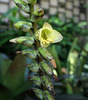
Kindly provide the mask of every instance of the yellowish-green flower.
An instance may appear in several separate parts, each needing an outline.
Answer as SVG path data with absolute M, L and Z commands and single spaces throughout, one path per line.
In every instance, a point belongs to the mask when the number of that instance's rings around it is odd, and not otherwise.
M 55 43 L 60 42 L 63 38 L 63 37 L 58 31 L 54 30 L 50 24 L 49 23 L 45 23 L 42 28 L 37 31 L 36 34 L 36 38 L 40 41 L 41 47 L 47 47 L 51 44 L 49 43 Z

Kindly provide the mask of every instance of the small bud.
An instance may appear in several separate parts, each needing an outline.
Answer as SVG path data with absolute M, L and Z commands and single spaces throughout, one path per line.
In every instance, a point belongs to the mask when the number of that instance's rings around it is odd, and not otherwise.
M 25 50 L 21 51 L 22 54 L 29 58 L 34 59 L 37 57 L 37 52 L 33 50 Z
M 31 79 L 33 82 L 35 84 L 39 86 L 41 86 L 41 82 L 40 78 L 36 76 L 32 76 Z
M 43 93 L 41 89 L 33 88 L 33 90 L 35 94 L 39 99 L 40 97 L 40 100 L 43 100 Z
M 30 64 L 28 64 L 27 67 L 33 72 L 37 73 L 39 70 L 40 66 L 38 64 L 34 63 Z
M 43 56 L 41 57 L 48 61 L 50 61 L 54 58 L 53 57 L 47 49 L 45 48 L 39 47 L 41 48 L 38 48 L 40 56 Z
M 29 47 L 34 43 L 34 38 L 33 37 L 21 36 L 22 37 L 15 38 L 10 40 L 10 42 L 15 43 L 22 44 Z
M 32 23 L 27 22 L 23 21 L 21 21 L 17 22 L 14 26 L 16 26 L 14 27 L 25 32 L 30 32 L 30 31 L 32 27 Z
M 30 9 L 27 3 L 22 0 L 14 0 L 15 4 L 23 11 L 27 13 L 30 13 Z
M 44 10 L 41 8 L 37 8 L 39 9 L 36 9 L 33 13 L 31 21 L 33 22 L 40 21 L 42 18 L 44 14 Z
M 33 5 L 36 4 L 37 0 L 26 0 L 29 2 L 27 3 Z

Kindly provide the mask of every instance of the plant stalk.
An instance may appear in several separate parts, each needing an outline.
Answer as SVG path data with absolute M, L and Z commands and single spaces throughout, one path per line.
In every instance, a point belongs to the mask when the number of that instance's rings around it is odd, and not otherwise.
M 32 31 L 33 35 L 36 33 L 37 29 L 37 22 L 32 22 L 33 30 Z M 39 42 L 35 40 L 34 47 L 35 45 L 35 50 L 37 50 L 40 46 Z M 30 17 L 31 19 L 34 11 L 34 6 L 30 6 L 29 4 L 31 12 Z M 43 60 L 38 56 L 37 55 L 37 60 L 38 64 Z M 39 75 L 41 78 L 42 74 L 42 71 L 40 69 L 39 71 Z M 43 92 L 44 88 L 44 87 L 41 83 L 41 88 Z M 44 100 L 44 96 L 43 99 Z

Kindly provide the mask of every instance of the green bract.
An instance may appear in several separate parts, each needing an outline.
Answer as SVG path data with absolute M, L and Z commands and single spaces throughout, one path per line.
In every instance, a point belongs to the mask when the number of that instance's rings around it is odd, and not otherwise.
M 43 68 L 43 72 L 44 70 L 48 75 L 52 76 L 53 74 L 53 70 L 47 63 L 42 61 L 41 63 L 40 61 L 40 66 L 42 70 Z
M 40 66 L 36 63 L 31 63 L 33 64 L 28 64 L 27 66 L 31 71 L 36 73 L 40 71 L 39 70 Z
M 28 22 L 21 21 L 17 22 L 14 26 L 16 26 L 14 27 L 25 32 L 30 32 L 30 31 L 32 28 L 32 23 Z
M 37 8 L 39 9 L 36 9 L 33 13 L 31 20 L 33 22 L 37 22 L 41 20 L 44 14 L 44 10 L 41 8 Z
M 54 98 L 50 92 L 46 90 L 47 91 L 43 91 L 44 100 L 54 100 Z
M 21 36 L 22 37 L 15 38 L 10 40 L 10 42 L 21 44 L 22 44 L 29 47 L 33 44 L 34 44 L 34 38 L 33 37 Z
M 34 83 L 39 86 L 41 86 L 41 79 L 37 76 L 32 76 L 31 79 L 33 82 Z
M 41 89 L 33 88 L 33 90 L 35 93 L 40 99 L 41 100 L 43 100 L 43 93 Z
M 40 56 L 46 60 L 49 61 L 53 59 L 53 57 L 49 51 L 45 48 L 40 47 L 38 48 L 39 54 Z
M 35 59 L 37 56 L 37 52 L 33 50 L 23 50 L 21 53 L 27 57 L 33 59 Z
M 15 4 L 23 11 L 27 13 L 30 13 L 30 9 L 27 3 L 22 0 L 14 0 Z

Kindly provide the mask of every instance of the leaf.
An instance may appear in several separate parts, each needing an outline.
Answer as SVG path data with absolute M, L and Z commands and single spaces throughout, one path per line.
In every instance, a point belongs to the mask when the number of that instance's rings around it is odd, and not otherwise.
M 78 25 L 78 27 L 82 27 L 88 24 L 86 23 L 88 22 L 80 22 Z
M 10 65 L 11 64 L 11 60 L 4 54 L 0 54 L 0 83 L 3 83 L 3 80 Z
M 5 76 L 4 83 L 3 81 L 4 86 L 5 86 L 11 90 L 12 92 L 16 92 L 18 87 L 22 84 L 24 83 L 24 74 L 25 70 L 23 66 L 25 62 L 25 57 L 24 56 L 20 54 L 19 56 L 18 54 L 10 66 Z

